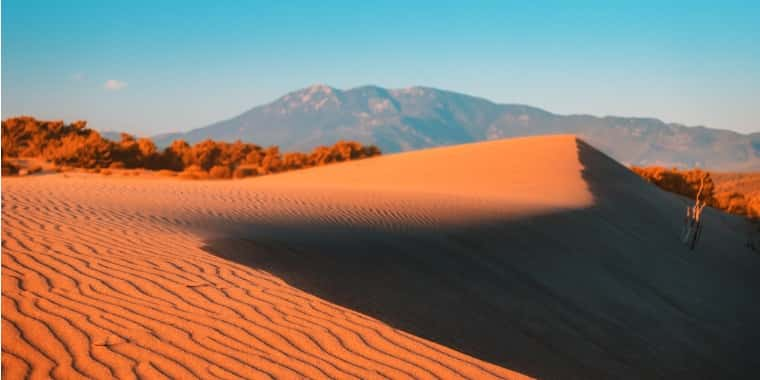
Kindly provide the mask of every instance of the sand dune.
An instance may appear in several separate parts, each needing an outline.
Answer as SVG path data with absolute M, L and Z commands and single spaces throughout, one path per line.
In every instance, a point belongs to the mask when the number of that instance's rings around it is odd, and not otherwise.
M 693 253 L 678 242 L 684 200 L 648 185 L 611 160 L 569 135 L 499 141 L 420 151 L 241 181 L 195 181 L 86 175 L 2 179 L 2 350 L 3 378 L 524 378 L 520 373 L 545 378 L 740 378 L 760 371 L 752 349 L 759 334 L 760 307 L 753 298 L 760 281 L 760 258 L 744 247 L 746 227 L 741 219 L 708 210 L 704 238 Z

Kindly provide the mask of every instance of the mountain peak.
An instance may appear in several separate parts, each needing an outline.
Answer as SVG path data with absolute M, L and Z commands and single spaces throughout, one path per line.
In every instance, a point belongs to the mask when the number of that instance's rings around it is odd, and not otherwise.
M 301 91 L 306 92 L 310 94 L 323 93 L 329 95 L 336 91 L 336 89 L 328 85 L 319 83 L 316 83 L 311 85 L 303 90 Z
M 293 91 L 280 98 L 279 101 L 284 101 L 289 103 L 296 102 L 308 103 L 309 102 L 317 99 L 321 99 L 327 97 L 333 97 L 342 91 L 325 84 L 321 84 L 317 83 L 301 89 Z
M 325 84 L 318 83 L 289 93 L 266 106 L 283 116 L 294 112 L 312 112 L 319 111 L 326 107 L 337 107 L 342 103 L 341 98 L 341 91 Z
M 391 90 L 391 93 L 395 96 L 403 95 L 407 95 L 418 96 L 425 95 L 427 89 L 428 93 L 431 89 L 426 87 L 417 86 L 409 87 Z

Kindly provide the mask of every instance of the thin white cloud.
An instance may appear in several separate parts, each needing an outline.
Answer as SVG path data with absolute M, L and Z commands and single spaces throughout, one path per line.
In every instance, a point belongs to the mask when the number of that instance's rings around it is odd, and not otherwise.
M 117 91 L 122 89 L 128 86 L 129 85 L 125 82 L 119 80 L 112 79 L 105 81 L 104 88 L 107 90 L 113 91 Z
M 82 73 L 75 73 L 71 75 L 71 79 L 75 81 L 81 81 L 86 79 L 86 75 Z

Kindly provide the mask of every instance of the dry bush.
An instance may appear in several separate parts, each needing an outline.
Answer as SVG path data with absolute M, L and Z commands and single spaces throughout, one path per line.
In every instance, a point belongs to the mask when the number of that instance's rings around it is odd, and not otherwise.
M 47 143 L 41 153 L 43 158 L 56 164 L 64 164 L 84 168 L 108 167 L 111 162 L 112 144 L 100 136 L 97 132 L 85 129 L 72 132 L 63 136 L 57 140 L 53 140 Z
M 279 151 L 279 147 L 275 146 L 270 146 L 265 150 L 258 169 L 259 174 L 268 174 L 277 172 L 282 170 L 281 163 L 281 156 Z
M 724 192 L 717 194 L 714 198 L 715 202 L 714 207 L 724 210 L 729 213 L 743 215 L 747 215 L 747 201 L 743 194 L 735 192 Z
M 229 167 L 221 165 L 217 165 L 212 167 L 209 171 L 209 176 L 213 179 L 224 179 L 231 178 L 232 173 Z
M 2 148 L 4 157 L 29 157 L 42 155 L 48 143 L 67 135 L 81 133 L 86 131 L 86 122 L 81 121 L 75 122 L 69 125 L 64 125 L 63 121 L 40 121 L 28 116 L 20 116 L 22 117 L 10 118 L 2 122 Z
M 747 215 L 752 218 L 756 219 L 760 218 L 760 197 L 756 196 L 748 196 L 746 205 Z
M 178 178 L 185 179 L 200 180 L 209 178 L 209 173 L 203 170 L 197 165 L 192 165 L 187 167 L 184 171 L 178 174 Z
M 283 155 L 276 145 L 262 149 L 259 145 L 238 141 L 231 143 L 206 140 L 191 146 L 182 140 L 176 140 L 167 149 L 159 150 L 149 138 L 137 138 L 124 132 L 116 142 L 103 138 L 98 132 L 88 129 L 85 121 L 78 121 L 67 125 L 60 121 L 41 121 L 27 116 L 8 119 L 2 122 L 2 139 L 3 163 L 9 157 L 42 157 L 56 165 L 90 169 L 104 168 L 117 169 L 142 169 L 184 171 L 185 177 L 202 178 L 237 178 L 299 169 L 380 155 L 380 150 L 374 145 L 365 146 L 353 141 L 339 141 L 331 147 L 324 146 L 316 148 L 310 153 L 291 152 Z M 6 174 L 13 172 L 12 166 L 5 165 L 3 170 Z M 140 175 L 137 173 L 121 173 L 125 175 Z
M 2 176 L 7 176 L 18 175 L 20 168 L 16 165 L 9 162 L 5 160 L 2 160 Z
M 720 192 L 727 191 L 735 191 L 743 194 L 746 196 L 760 196 L 760 172 L 750 172 L 728 173 L 714 172 L 716 173 L 711 173 L 716 185 L 716 191 Z
M 714 202 L 713 196 L 715 187 L 709 172 L 698 169 L 687 170 L 671 169 L 660 167 L 640 167 L 634 166 L 630 169 L 646 180 L 653 183 L 664 190 L 682 195 L 691 198 L 695 198 L 704 180 L 704 186 L 702 189 L 701 198 L 711 206 Z
M 112 175 L 112 171 L 108 169 L 104 169 L 100 171 L 100 175 L 101 174 L 105 176 L 109 176 Z
M 186 165 L 192 165 L 192 155 L 190 146 L 183 140 L 175 140 L 172 144 L 163 151 L 161 160 L 162 162 L 162 166 L 167 169 L 177 171 L 181 171 L 185 169 Z
M 243 178 L 257 176 L 258 174 L 258 169 L 254 166 L 240 166 L 235 169 L 233 176 L 235 178 Z
M 163 176 L 177 176 L 179 173 L 175 171 L 166 169 L 163 169 L 158 171 L 158 175 Z
M 198 180 L 204 180 L 209 179 L 209 175 L 208 172 L 202 171 L 184 171 L 180 173 L 179 173 L 177 177 L 181 179 Z
M 221 154 L 221 149 L 215 141 L 211 140 L 205 140 L 192 147 L 193 159 L 193 163 L 201 167 L 202 170 L 207 171 L 213 167 L 217 162 L 218 159 Z
M 318 166 L 332 163 L 371 157 L 380 155 L 380 149 L 373 145 L 367 146 L 363 146 L 358 142 L 340 140 L 336 144 L 331 147 L 321 146 L 314 149 L 310 156 L 311 165 Z
M 760 196 L 754 191 L 749 193 L 736 190 L 741 188 L 734 183 L 728 184 L 715 184 L 711 173 L 697 169 L 689 170 L 668 169 L 660 167 L 632 167 L 633 171 L 646 180 L 665 190 L 686 196 L 693 199 L 696 195 L 700 185 L 700 180 L 704 179 L 704 187 L 701 198 L 706 201 L 709 206 L 734 214 L 755 218 L 760 218 Z M 734 181 L 737 176 L 724 174 L 717 177 L 723 179 Z M 745 191 L 751 188 L 746 188 Z
M 199 179 L 194 172 L 183 171 L 177 175 L 177 178 L 182 179 L 190 180 L 194 180 Z
M 294 170 L 303 168 L 311 166 L 311 162 L 309 156 L 306 154 L 298 152 L 294 152 L 292 153 L 288 153 L 283 156 L 282 162 L 282 166 L 283 170 Z

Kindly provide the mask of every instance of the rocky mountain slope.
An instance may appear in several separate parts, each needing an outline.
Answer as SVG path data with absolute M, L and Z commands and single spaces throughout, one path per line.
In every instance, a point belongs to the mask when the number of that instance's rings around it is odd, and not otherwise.
M 323 85 L 316 85 L 287 94 L 269 104 L 255 107 L 235 117 L 184 133 L 164 134 L 154 138 L 163 147 L 179 137 L 193 143 L 208 138 L 219 140 L 242 140 L 264 145 L 275 144 L 286 150 L 302 150 L 333 143 L 342 138 L 378 145 L 386 153 L 412 150 L 429 147 L 511 137 L 551 134 L 576 134 L 624 164 L 690 167 L 698 166 L 716 170 L 760 170 L 760 133 L 745 135 L 730 131 L 668 123 L 652 118 L 601 117 L 586 115 L 560 115 L 530 106 L 510 104 L 498 104 L 482 98 L 427 87 L 414 87 L 403 89 L 387 89 L 375 86 L 366 86 L 342 90 Z

